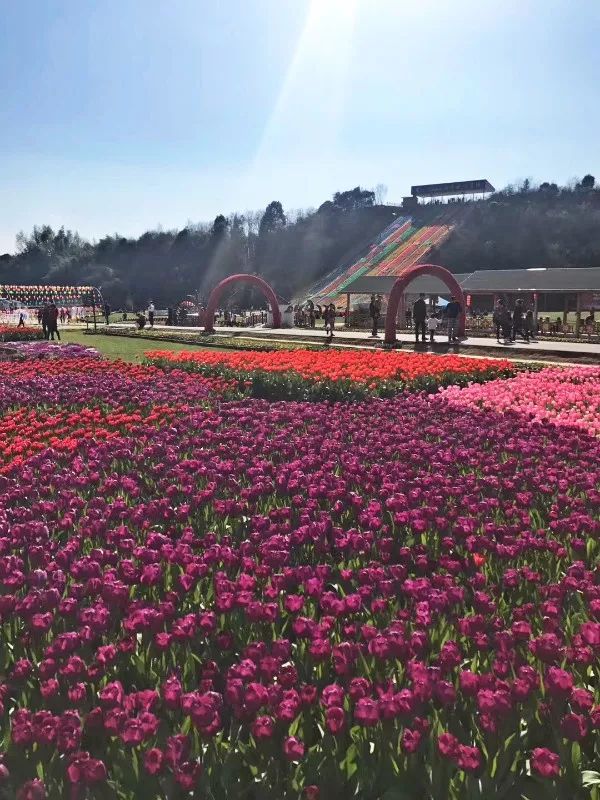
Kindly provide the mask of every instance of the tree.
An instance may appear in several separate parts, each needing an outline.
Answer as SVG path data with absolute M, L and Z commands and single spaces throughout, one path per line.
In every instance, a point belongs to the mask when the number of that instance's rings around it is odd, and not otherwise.
M 253 259 L 254 269 L 258 274 L 269 275 L 276 269 L 276 265 L 280 259 L 279 247 L 280 243 L 280 238 L 277 234 L 285 228 L 287 221 L 280 201 L 273 201 L 268 204 L 260 221 Z
M 222 239 L 226 234 L 228 230 L 229 224 L 227 219 L 224 215 L 220 214 L 216 216 L 216 217 L 213 223 L 211 231 L 211 236 L 215 239 Z
M 286 217 L 284 213 L 282 205 L 280 201 L 272 201 L 267 206 L 260 222 L 259 231 L 259 237 L 269 234 L 286 225 Z
M 531 183 L 529 178 L 525 178 L 519 188 L 519 192 L 524 195 L 529 193 L 531 190 Z
M 375 192 L 368 190 L 363 190 L 358 186 L 353 189 L 348 191 L 335 193 L 333 199 L 333 207 L 337 210 L 345 212 L 374 206 L 375 200 Z
M 590 174 L 586 174 L 582 179 L 580 184 L 582 189 L 590 191 L 590 190 L 594 189 L 595 183 L 595 177 Z
M 388 192 L 388 188 L 385 184 L 379 183 L 375 188 L 374 192 L 375 198 L 375 205 L 382 205 L 384 202 Z
M 327 200 L 319 206 L 317 213 L 320 214 L 332 213 L 335 209 L 333 202 L 331 200 Z

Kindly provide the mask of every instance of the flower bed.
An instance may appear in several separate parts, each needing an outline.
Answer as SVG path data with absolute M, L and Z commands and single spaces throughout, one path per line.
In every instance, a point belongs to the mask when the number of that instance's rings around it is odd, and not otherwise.
M 13 325 L 0 324 L 0 341 L 7 342 L 12 342 L 31 341 L 43 339 L 43 334 L 40 326 L 26 326 L 20 327 Z
M 87 336 L 115 336 L 161 342 L 169 342 L 189 344 L 194 344 L 204 348 L 212 347 L 236 350 L 250 350 L 266 352 L 296 350 L 323 350 L 324 343 L 313 344 L 297 343 L 266 338 L 261 340 L 259 331 L 253 336 L 254 332 L 250 331 L 247 338 L 243 334 L 227 336 L 223 335 L 210 335 L 191 330 L 187 331 L 175 330 L 168 328 L 155 328 L 139 330 L 132 328 L 105 327 L 97 331 L 86 331 Z
M 74 343 L 57 344 L 53 342 L 44 340 L 40 341 L 28 341 L 12 342 L 11 346 L 19 356 L 31 359 L 39 358 L 44 359 L 53 359 L 82 358 L 86 359 L 93 358 L 100 358 L 100 354 L 97 349 Z
M 111 409 L 122 407 L 132 409 L 139 413 L 156 405 L 177 404 L 184 414 L 190 404 L 204 403 L 210 396 L 235 394 L 234 384 L 219 378 L 208 378 L 178 370 L 168 373 L 157 367 L 89 358 L 53 359 L 45 363 L 41 372 L 35 360 L 15 361 L 0 364 L 0 413 L 18 409 L 63 407 L 71 409 L 96 406 Z
M 134 436 L 142 419 L 154 426 L 167 425 L 177 418 L 186 415 L 191 406 L 205 405 L 214 395 L 227 396 L 236 394 L 233 386 L 224 381 L 178 371 L 167 376 L 162 370 L 120 362 L 100 361 L 94 356 L 78 354 L 73 361 L 68 355 L 65 359 L 45 363 L 41 375 L 33 361 L 0 364 L 0 475 L 11 472 L 15 464 L 21 464 L 34 453 L 46 451 L 49 446 L 58 452 L 75 452 L 81 442 L 92 441 L 99 443 L 126 432 Z M 178 389 L 174 393 L 174 380 Z
M 449 355 L 437 355 L 365 350 L 343 351 L 317 351 L 298 350 L 290 352 L 262 353 L 258 352 L 228 353 L 204 351 L 190 352 L 150 351 L 146 355 L 150 362 L 164 366 L 174 366 L 208 375 L 223 375 L 236 380 L 253 396 L 268 399 L 338 400 L 351 399 L 363 399 L 371 395 L 389 397 L 406 389 L 434 391 L 441 386 L 488 380 L 496 377 L 515 375 L 515 366 L 506 360 L 471 358 Z
M 73 798 L 239 798 L 243 800 L 357 797 L 363 800 L 588 797 L 600 756 L 600 591 L 597 572 L 600 498 L 600 441 L 580 430 L 506 414 L 454 405 L 441 396 L 416 395 L 346 404 L 221 400 L 226 383 L 187 372 L 72 358 L 45 362 L 42 376 L 34 362 L 0 364 L 1 440 L 39 443 L 31 453 L 10 454 L 0 479 L 0 645 L 0 798 Z
M 549 420 L 559 425 L 569 425 L 584 429 L 592 434 L 600 435 L 600 368 L 575 367 L 571 368 L 548 368 L 536 373 L 522 373 L 510 380 L 495 380 L 483 385 L 472 385 L 462 390 L 452 387 L 443 390 L 443 396 L 447 402 L 458 407 L 467 407 L 525 416 L 535 421 Z

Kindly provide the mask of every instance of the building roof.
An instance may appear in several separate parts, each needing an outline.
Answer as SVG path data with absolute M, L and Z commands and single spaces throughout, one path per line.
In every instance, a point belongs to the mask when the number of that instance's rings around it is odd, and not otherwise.
M 486 178 L 466 181 L 452 182 L 411 186 L 411 195 L 414 197 L 432 197 L 451 196 L 482 193 L 491 193 L 496 190 Z
M 588 268 L 553 268 L 498 270 L 481 270 L 470 274 L 462 287 L 464 291 L 477 292 L 485 291 L 494 292 L 512 292 L 525 291 L 558 292 L 600 291 L 600 268 L 590 267 Z
M 385 295 L 389 294 L 398 276 L 370 276 L 366 275 L 358 278 L 349 285 L 346 290 L 353 294 L 381 294 Z M 434 294 L 447 294 L 448 290 L 445 284 L 440 279 L 433 276 L 422 276 L 417 278 L 410 284 L 407 291 L 411 294 L 417 293 Z M 468 274 L 462 274 L 460 275 L 453 275 L 462 286 L 462 280 L 468 279 Z M 343 289 L 340 294 L 346 293 Z
M 464 292 L 474 293 L 519 292 L 535 291 L 542 292 L 581 292 L 585 291 L 600 292 L 600 268 L 553 268 L 498 270 L 481 270 L 471 273 L 454 274 Z M 367 276 L 356 279 L 346 288 L 351 294 L 389 294 L 398 276 Z M 440 279 L 429 276 L 422 276 L 414 280 L 409 286 L 408 293 L 413 294 L 418 293 L 448 295 L 449 291 Z

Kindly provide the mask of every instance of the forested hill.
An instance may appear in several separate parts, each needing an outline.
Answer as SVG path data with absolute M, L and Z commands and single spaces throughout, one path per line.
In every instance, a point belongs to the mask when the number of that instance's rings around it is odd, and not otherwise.
M 48 226 L 36 227 L 30 235 L 20 234 L 17 238 L 17 254 L 0 256 L 0 283 L 31 284 L 89 284 L 98 286 L 112 306 L 142 307 L 150 299 L 162 306 L 177 302 L 192 292 L 205 296 L 219 279 L 237 272 L 257 273 L 265 277 L 285 300 L 340 262 L 350 258 L 393 220 L 396 211 L 392 206 L 375 205 L 375 193 L 358 188 L 338 193 L 315 211 L 285 212 L 280 202 L 272 201 L 263 212 L 217 216 L 212 224 L 191 224 L 178 231 L 148 231 L 135 240 L 117 235 L 103 237 L 98 243 L 88 243 L 69 230 L 54 231 Z
M 432 261 L 447 266 L 454 272 L 468 272 L 480 269 L 499 269 L 544 267 L 600 267 L 600 190 L 594 188 L 593 176 L 586 176 L 583 181 L 570 188 L 560 188 L 556 184 L 544 183 L 537 187 L 530 186 L 528 182 L 517 188 L 511 187 L 494 195 L 487 201 L 465 206 L 461 221 L 447 240 L 430 254 Z
M 258 273 L 266 278 L 284 300 L 301 293 L 340 264 L 351 263 L 402 212 L 398 208 L 377 204 L 374 192 L 357 188 L 336 194 L 314 211 L 286 213 L 279 201 L 272 201 L 262 213 L 219 215 L 211 224 L 191 224 L 178 231 L 149 230 L 137 239 L 111 235 L 91 244 L 72 231 L 41 225 L 30 234 L 18 234 L 16 255 L 0 255 L 0 283 L 92 284 L 100 287 L 112 306 L 141 307 L 151 299 L 163 307 L 197 291 L 205 297 L 217 280 L 235 272 Z M 456 205 L 452 233 L 439 247 L 428 252 L 428 260 L 447 266 L 455 272 L 542 266 L 600 266 L 600 192 L 591 174 L 568 189 L 551 183 L 510 187 L 479 203 Z M 443 210 L 430 205 L 417 211 L 415 222 Z

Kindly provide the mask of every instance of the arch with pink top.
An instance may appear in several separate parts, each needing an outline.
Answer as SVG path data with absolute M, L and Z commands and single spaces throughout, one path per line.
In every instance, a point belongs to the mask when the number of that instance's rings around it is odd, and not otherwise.
M 417 264 L 406 269 L 400 274 L 393 286 L 389 297 L 386 315 L 385 334 L 385 344 L 393 344 L 397 341 L 396 334 L 396 317 L 401 300 L 408 285 L 417 278 L 423 276 L 431 276 L 439 278 L 447 287 L 460 305 L 462 310 L 458 321 L 458 336 L 465 336 L 465 319 L 466 303 L 464 294 L 460 286 L 450 271 L 441 266 L 432 264 Z
M 280 328 L 282 325 L 281 313 L 276 295 L 272 287 L 263 279 L 258 276 L 249 274 L 234 274 L 220 281 L 213 289 L 210 294 L 204 318 L 204 331 L 208 333 L 214 332 L 214 316 L 220 299 L 227 288 L 235 283 L 247 283 L 260 290 L 268 301 L 270 305 L 273 317 L 273 328 Z

